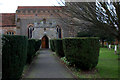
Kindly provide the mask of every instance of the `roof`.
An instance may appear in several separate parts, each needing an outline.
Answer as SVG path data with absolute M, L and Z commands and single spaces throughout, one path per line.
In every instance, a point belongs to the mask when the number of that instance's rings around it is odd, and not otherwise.
M 65 6 L 18 6 L 18 9 L 61 9 Z
M 0 26 L 15 26 L 15 13 L 1 13 L 0 18 L 3 20 L 1 21 L 0 22 Z

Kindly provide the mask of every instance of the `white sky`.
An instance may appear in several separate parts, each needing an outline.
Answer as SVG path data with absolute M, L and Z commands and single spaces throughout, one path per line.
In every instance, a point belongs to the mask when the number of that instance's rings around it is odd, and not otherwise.
M 55 6 L 60 6 L 57 1 L 61 1 L 59 0 L 0 0 L 0 13 L 15 13 L 15 11 L 16 11 L 18 6 L 52 6 L 57 5 Z

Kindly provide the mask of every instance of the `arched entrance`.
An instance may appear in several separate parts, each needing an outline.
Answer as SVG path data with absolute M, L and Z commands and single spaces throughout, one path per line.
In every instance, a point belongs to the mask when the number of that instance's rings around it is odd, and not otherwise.
M 41 48 L 49 48 L 49 40 L 47 36 L 46 35 L 42 37 L 42 43 Z

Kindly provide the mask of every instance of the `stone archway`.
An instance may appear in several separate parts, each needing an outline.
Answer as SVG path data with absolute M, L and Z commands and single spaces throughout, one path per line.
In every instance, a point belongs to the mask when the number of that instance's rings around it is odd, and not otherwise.
M 41 48 L 49 48 L 49 39 L 46 35 L 42 37 L 42 42 L 41 40 L 42 44 L 41 42 Z

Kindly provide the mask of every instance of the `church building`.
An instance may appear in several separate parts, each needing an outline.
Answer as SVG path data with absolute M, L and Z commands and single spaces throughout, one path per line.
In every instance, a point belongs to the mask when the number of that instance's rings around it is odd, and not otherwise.
M 72 28 L 70 28 L 68 24 L 64 22 L 69 18 L 64 14 L 64 12 L 63 8 L 65 8 L 65 6 L 18 6 L 17 11 L 16 9 L 16 13 L 1 13 L 0 15 L 0 19 L 3 19 L 1 20 L 0 21 L 0 32 L 1 34 L 18 35 L 24 35 L 29 37 L 27 38 L 40 39 L 49 39 L 47 40 L 52 39 L 59 38 L 70 37 L 74 37 L 75 34 Z

